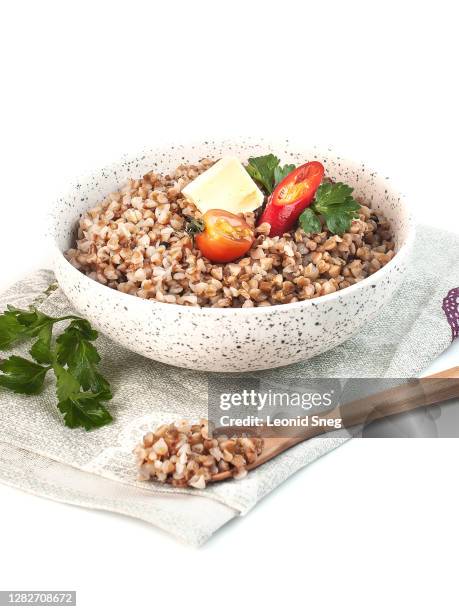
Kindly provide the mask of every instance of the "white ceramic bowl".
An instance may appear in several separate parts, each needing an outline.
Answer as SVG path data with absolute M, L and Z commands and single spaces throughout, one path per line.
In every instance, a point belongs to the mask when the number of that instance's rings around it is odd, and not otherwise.
M 307 359 L 330 349 L 350 338 L 369 322 L 389 300 L 403 279 L 414 236 L 413 220 L 401 196 L 392 189 L 388 181 L 366 167 L 341 158 L 330 149 L 303 148 L 284 142 L 245 139 L 236 141 L 206 142 L 198 145 L 178 146 L 146 151 L 137 157 L 127 158 L 75 184 L 68 195 L 59 199 L 53 211 L 53 226 L 55 272 L 60 286 L 76 309 L 99 330 L 126 347 L 149 358 L 177 366 L 210 371 L 248 371 L 281 366 Z M 152 169 L 167 171 L 184 162 L 193 162 L 203 157 L 217 158 L 229 153 L 236 154 L 241 160 L 273 151 L 284 162 L 302 163 L 317 158 L 325 165 L 327 176 L 353 185 L 356 196 L 363 196 L 375 210 L 383 213 L 391 223 L 395 237 L 396 255 L 386 266 L 368 278 L 346 289 L 321 297 L 291 304 L 246 309 L 234 308 L 196 308 L 145 300 L 108 288 L 87 277 L 68 263 L 62 253 L 73 244 L 78 219 L 83 212 L 124 182 L 127 178 L 141 176 Z

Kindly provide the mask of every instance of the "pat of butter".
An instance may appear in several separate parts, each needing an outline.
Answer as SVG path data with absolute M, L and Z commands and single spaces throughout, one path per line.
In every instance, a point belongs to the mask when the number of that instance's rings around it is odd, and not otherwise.
M 221 159 L 182 189 L 183 195 L 196 206 L 202 214 L 211 209 L 221 209 L 235 214 L 251 212 L 260 207 L 264 200 L 264 196 L 256 184 L 236 157 L 228 156 Z

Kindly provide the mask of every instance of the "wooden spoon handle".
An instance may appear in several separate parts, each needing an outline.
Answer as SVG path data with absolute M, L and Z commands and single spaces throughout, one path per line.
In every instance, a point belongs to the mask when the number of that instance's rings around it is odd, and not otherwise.
M 435 373 L 426 377 L 421 378 L 420 380 L 435 378 L 459 378 L 459 365 L 458 367 L 454 367 L 440 372 Z
M 429 406 L 459 397 L 459 366 L 424 378 L 415 379 L 405 384 L 347 403 L 326 416 L 332 418 L 341 417 L 343 426 L 347 428 L 364 423 L 369 423 L 375 420 L 409 411 L 421 407 Z M 334 426 L 324 426 L 319 432 L 316 426 L 312 432 L 308 427 L 304 439 L 333 430 Z
M 380 392 L 368 397 L 350 402 L 325 415 L 327 419 L 342 418 L 342 426 L 345 428 L 364 423 L 369 423 L 375 420 L 409 411 L 424 406 L 428 406 L 459 397 L 459 366 L 424 378 L 415 379 L 406 384 Z M 268 434 L 264 439 L 264 448 L 261 454 L 255 462 L 247 466 L 247 470 L 252 470 L 299 443 L 306 440 L 336 429 L 333 425 L 315 426 L 309 426 L 297 430 L 294 435 L 287 437 L 272 437 Z M 229 470 L 212 476 L 212 481 L 220 481 L 230 477 L 233 473 Z M 264 436 L 261 430 L 258 435 Z

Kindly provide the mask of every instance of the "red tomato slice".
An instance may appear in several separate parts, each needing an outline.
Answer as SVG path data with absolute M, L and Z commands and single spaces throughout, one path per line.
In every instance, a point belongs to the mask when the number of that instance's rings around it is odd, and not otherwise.
M 253 243 L 254 239 L 254 233 L 251 227 L 240 217 L 227 211 L 217 209 L 213 209 L 208 211 L 203 215 L 204 231 L 195 236 L 195 242 L 197 247 L 203 255 L 213 262 L 220 263 L 224 263 L 231 262 L 241 257 L 249 250 Z

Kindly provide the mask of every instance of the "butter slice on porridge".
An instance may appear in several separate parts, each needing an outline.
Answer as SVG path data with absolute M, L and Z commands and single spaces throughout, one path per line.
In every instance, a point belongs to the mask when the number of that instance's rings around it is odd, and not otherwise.
M 226 156 L 221 159 L 183 188 L 182 194 L 197 207 L 202 214 L 211 209 L 221 209 L 235 214 L 251 212 L 262 206 L 264 197 L 261 191 L 240 162 L 236 157 Z

